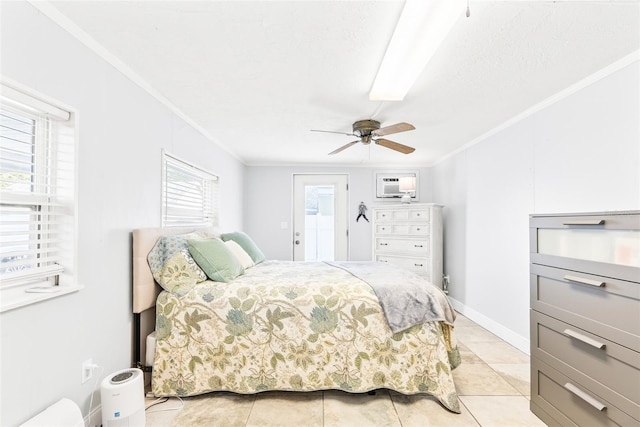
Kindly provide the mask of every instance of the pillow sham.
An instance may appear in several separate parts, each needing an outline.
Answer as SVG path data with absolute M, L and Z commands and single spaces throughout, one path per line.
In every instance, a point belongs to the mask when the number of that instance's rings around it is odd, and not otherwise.
M 188 248 L 187 240 L 200 238 L 199 233 L 187 233 L 187 234 L 171 236 L 164 236 L 160 237 L 148 255 L 147 259 L 154 278 L 160 285 L 164 289 L 177 295 L 181 296 L 185 294 L 198 283 L 207 280 L 207 276 L 203 270 L 199 267 L 189 253 Z
M 239 244 L 232 240 L 227 240 L 229 241 L 224 242 L 227 247 L 236 257 L 242 266 L 245 270 L 249 268 L 254 266 L 254 262 L 249 255 Z
M 222 240 L 215 238 L 209 239 L 187 240 L 189 251 L 195 261 L 211 280 L 219 282 L 228 282 L 244 273 L 244 269 L 237 258 L 227 247 Z
M 227 241 L 232 240 L 239 244 L 249 255 L 253 261 L 256 265 L 266 260 L 265 256 L 255 243 L 246 233 L 242 232 L 233 232 L 231 233 L 223 233 L 221 237 L 223 241 Z

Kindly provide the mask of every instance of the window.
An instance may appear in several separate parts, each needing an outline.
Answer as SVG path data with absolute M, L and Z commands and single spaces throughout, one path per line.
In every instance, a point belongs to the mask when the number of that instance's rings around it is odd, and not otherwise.
M 74 285 L 75 247 L 75 132 L 74 115 L 38 98 L 2 83 L 0 101 L 0 237 L 0 290 L 4 290 L 17 287 L 23 294 L 25 289 L 39 285 L 52 285 L 69 286 Z M 6 306 L 3 300 L 2 310 Z
M 205 227 L 217 227 L 219 222 L 218 206 L 219 184 L 219 178 L 215 175 L 180 160 L 168 154 L 163 151 L 162 227 L 182 226 Z

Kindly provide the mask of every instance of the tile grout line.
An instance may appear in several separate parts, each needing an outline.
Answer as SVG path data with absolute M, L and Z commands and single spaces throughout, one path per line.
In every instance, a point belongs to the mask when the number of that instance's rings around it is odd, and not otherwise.
M 253 398 L 251 408 L 248 412 L 247 417 L 245 423 L 245 427 L 248 427 L 248 422 L 251 417 L 252 412 L 254 408 L 256 400 L 256 396 L 254 393 Z
M 499 372 L 489 363 L 477 354 L 469 347 L 462 341 L 458 340 L 458 342 L 462 343 L 468 350 L 480 360 L 481 360 L 483 364 L 487 366 L 496 374 L 501 378 L 515 390 L 519 394 L 515 395 L 467 395 L 470 397 L 476 396 L 483 397 L 494 397 L 498 396 L 505 397 L 522 397 L 528 400 L 526 395 L 521 392 L 515 385 Z M 479 420 L 477 419 L 475 415 L 464 403 L 460 397 L 458 399 L 461 405 L 465 407 L 470 415 L 479 426 L 483 427 Z M 525 365 L 527 364 L 521 363 L 512 363 L 512 365 Z M 500 341 L 504 342 L 505 341 L 497 337 Z M 494 363 L 494 365 L 498 365 L 501 363 Z M 476 325 L 483 329 L 480 325 Z M 521 352 L 518 348 L 517 350 Z
M 404 427 L 403 426 L 402 420 L 398 411 L 398 409 L 394 400 L 391 395 L 390 391 L 387 388 L 386 390 L 385 390 L 388 396 L 390 400 L 395 413 L 399 423 L 400 427 Z
M 473 413 L 463 402 L 459 397 L 458 399 L 459 403 L 464 407 L 469 414 L 477 424 L 478 426 L 483 427 L 480 422 Z
M 323 390 L 321 394 L 322 398 L 322 426 L 324 427 L 325 425 L 325 391 Z
M 486 365 L 519 393 L 519 395 L 524 396 L 525 398 L 529 395 L 524 394 L 508 379 L 494 368 L 492 365 L 498 365 L 502 364 L 511 365 L 530 365 L 530 359 L 528 363 L 489 363 L 472 350 L 468 345 L 461 341 L 460 341 L 468 350 L 470 352 L 474 355 Z M 526 355 L 525 353 L 506 342 L 498 337 L 497 337 L 499 341 L 504 342 L 514 348 L 514 350 Z M 491 332 L 486 330 L 486 329 L 472 321 L 473 320 L 467 319 L 478 327 L 490 333 Z

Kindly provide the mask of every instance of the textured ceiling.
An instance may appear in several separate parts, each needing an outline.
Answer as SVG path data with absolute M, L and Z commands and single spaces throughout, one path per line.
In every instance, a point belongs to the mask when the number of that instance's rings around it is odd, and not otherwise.
M 538 103 L 640 48 L 640 3 L 636 1 L 471 1 L 471 18 L 466 18 L 462 9 L 460 19 L 405 98 L 398 102 L 369 102 L 368 93 L 403 6 L 404 1 L 94 1 L 49 1 L 77 27 L 76 34 L 83 32 L 127 66 L 129 74 L 148 85 L 204 131 L 212 139 L 247 164 L 333 164 L 403 166 L 430 165 Z M 332 157 L 328 153 L 354 139 L 350 136 L 310 132 L 315 129 L 350 132 L 353 121 L 370 118 L 381 121 L 383 126 L 402 121 L 414 123 L 416 130 L 387 137 L 392 140 L 416 147 L 414 154 L 405 155 L 377 146 L 356 145 Z

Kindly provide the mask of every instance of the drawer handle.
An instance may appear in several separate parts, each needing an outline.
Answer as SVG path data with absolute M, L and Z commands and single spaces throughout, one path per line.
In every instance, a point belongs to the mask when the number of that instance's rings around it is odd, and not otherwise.
M 562 332 L 569 336 L 582 342 L 592 346 L 598 349 L 605 349 L 605 344 L 595 340 L 589 337 L 574 331 L 570 329 L 566 329 Z
M 569 275 L 565 275 L 564 278 L 565 280 L 578 283 L 596 287 L 604 287 L 606 283 L 606 282 L 592 280 L 576 276 Z
M 414 247 L 419 248 L 425 247 L 423 245 L 415 244 Z
M 419 267 L 423 267 L 423 264 L 415 263 L 414 262 L 414 266 Z
M 606 409 L 606 405 L 603 404 L 594 398 L 577 387 L 570 383 L 566 383 L 563 387 L 595 408 L 599 411 L 602 411 Z
M 380 246 L 388 246 L 388 243 L 380 243 Z
M 592 220 L 573 220 L 562 223 L 566 226 L 581 225 L 588 225 L 586 226 L 593 225 L 602 225 L 606 224 L 604 219 L 596 219 Z

